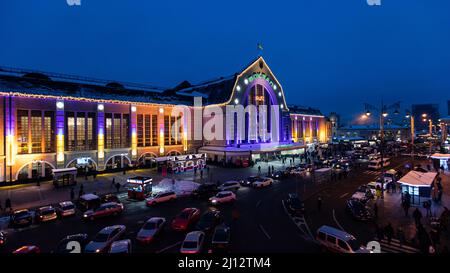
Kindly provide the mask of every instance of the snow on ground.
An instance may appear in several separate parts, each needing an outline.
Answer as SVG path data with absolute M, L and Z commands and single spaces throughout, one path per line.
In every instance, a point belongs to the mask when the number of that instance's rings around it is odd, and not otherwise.
M 175 179 L 175 184 L 173 184 L 173 180 L 168 178 L 164 178 L 164 179 L 160 181 L 157 185 L 152 186 L 152 191 L 155 193 L 163 191 L 169 191 L 173 190 L 176 194 L 180 196 L 184 195 L 188 195 L 192 193 L 192 191 L 199 187 L 200 184 L 192 181 L 183 180 L 179 180 Z

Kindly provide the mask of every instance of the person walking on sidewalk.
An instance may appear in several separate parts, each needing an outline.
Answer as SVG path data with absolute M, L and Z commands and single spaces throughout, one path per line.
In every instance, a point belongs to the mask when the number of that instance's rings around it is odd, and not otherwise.
M 318 196 L 317 201 L 317 208 L 318 212 L 321 212 L 322 208 L 322 197 L 320 196 Z
M 74 200 L 75 196 L 74 188 L 72 187 L 70 191 L 70 200 Z
M 110 188 L 116 187 L 115 186 L 115 177 L 113 177 L 112 182 Z
M 3 207 L 0 199 L 0 212 L 3 212 Z
M 397 232 L 397 238 L 399 241 L 400 246 L 404 246 L 402 245 L 406 244 L 406 239 L 405 234 L 402 228 L 400 227 L 398 227 Z
M 116 189 L 117 193 L 119 193 L 120 187 L 121 186 L 119 182 L 117 182 L 116 185 Z
M 385 232 L 384 230 L 387 240 L 388 240 L 388 244 L 390 244 L 393 236 L 394 234 L 394 230 L 390 222 L 389 222 L 385 228 Z
M 261 174 L 261 167 L 262 166 L 258 165 L 258 174 Z
M 414 216 L 416 226 L 420 226 L 418 225 L 421 224 L 421 222 L 422 214 L 418 208 L 416 208 L 413 213 L 413 218 Z
M 12 207 L 10 198 L 7 198 L 5 201 L 5 212 L 8 208 L 11 212 L 12 211 Z
M 431 202 L 429 201 L 425 201 L 424 203 L 423 201 L 423 206 L 426 210 L 426 217 L 428 217 L 432 216 L 431 211 Z

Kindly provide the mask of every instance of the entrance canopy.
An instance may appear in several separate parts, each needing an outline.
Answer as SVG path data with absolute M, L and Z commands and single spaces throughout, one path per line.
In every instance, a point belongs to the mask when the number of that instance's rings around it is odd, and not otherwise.
M 434 181 L 437 175 L 437 173 L 433 172 L 428 172 L 424 173 L 417 171 L 411 171 L 406 174 L 406 175 L 401 178 L 400 178 L 398 182 L 405 185 L 416 187 L 430 187 Z

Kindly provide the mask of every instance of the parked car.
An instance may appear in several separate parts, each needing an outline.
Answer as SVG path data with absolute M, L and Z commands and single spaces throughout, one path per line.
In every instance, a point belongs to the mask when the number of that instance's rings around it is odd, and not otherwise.
M 305 206 L 304 202 L 302 202 L 296 193 L 290 193 L 289 192 L 288 197 L 286 200 L 286 206 L 288 210 L 289 211 L 297 216 L 299 216 L 304 215 L 305 211 Z
M 28 246 L 23 246 L 19 248 L 14 251 L 13 250 L 13 254 L 36 254 L 41 253 L 41 251 L 39 247 L 34 245 L 26 245 Z
M 148 219 L 141 229 L 139 231 L 136 238 L 138 242 L 145 244 L 152 242 L 155 238 L 157 236 L 162 232 L 164 228 L 166 223 L 166 219 L 161 217 L 153 217 L 149 219 Z
M 222 219 L 221 212 L 218 210 L 212 209 L 207 211 L 200 217 L 200 218 L 196 226 L 196 230 L 198 230 L 206 232 L 212 231 L 217 225 L 221 223 Z
M 236 199 L 236 195 L 231 191 L 220 191 L 214 196 L 209 199 L 210 203 L 214 205 L 216 205 L 230 202 L 234 202 Z
M 196 254 L 201 253 L 204 241 L 205 235 L 205 233 L 201 231 L 192 231 L 194 232 L 189 232 L 186 236 L 183 242 L 181 247 L 180 252 L 184 254 Z
M 254 182 L 253 182 L 252 186 L 255 188 L 261 188 L 269 186 L 273 184 L 273 179 L 268 177 L 264 177 L 259 179 Z
M 123 239 L 125 240 L 114 241 L 111 245 L 109 252 L 109 253 L 118 254 L 127 253 L 131 253 L 132 248 L 130 239 Z
M 123 225 L 115 225 L 109 226 L 104 228 L 97 233 L 93 240 L 88 243 L 85 248 L 85 253 L 104 253 L 110 250 L 111 244 L 115 241 L 120 239 L 125 233 L 126 227 Z
M 261 177 L 257 176 L 251 176 L 249 177 L 245 178 L 247 179 L 242 179 L 240 182 L 241 185 L 244 186 L 252 186 L 253 182 L 254 182 Z
M 105 203 L 103 204 L 98 208 L 94 210 L 90 210 L 86 211 L 83 215 L 83 218 L 87 220 L 96 220 L 94 219 L 110 216 L 115 216 L 123 212 L 124 206 L 123 208 L 123 204 L 119 203 L 111 202 L 109 203 Z
M 56 220 L 57 218 L 57 216 L 55 208 L 52 206 L 46 206 L 36 209 L 35 217 L 36 221 L 41 223 Z
M 270 176 L 269 177 L 273 179 L 281 179 L 285 178 L 285 173 L 282 171 L 278 170 L 278 171 L 271 172 Z
M 70 201 L 66 201 L 64 202 L 60 202 L 56 207 L 56 211 L 58 216 L 62 218 L 65 217 L 74 216 L 76 213 L 75 205 Z
M 101 197 L 101 203 L 109 203 L 111 202 L 120 203 L 119 197 L 117 195 L 113 194 L 106 194 Z
M 369 251 L 358 243 L 354 236 L 343 231 L 326 225 L 320 227 L 317 231 L 316 235 L 316 239 L 321 246 L 333 252 L 348 253 L 369 253 Z
M 196 189 L 192 192 L 192 196 L 195 198 L 208 198 L 213 195 L 214 195 L 219 191 L 217 185 L 215 184 L 211 184 L 207 183 L 209 184 L 202 184 Z
M 228 181 L 222 184 L 218 187 L 219 191 L 236 190 L 238 190 L 241 186 L 239 182 L 237 181 Z
M 346 204 L 346 210 L 356 219 L 362 221 L 368 221 L 372 219 L 372 217 L 364 202 L 362 202 L 356 199 L 349 199 Z
M 164 192 L 160 192 L 151 196 L 150 197 L 146 199 L 146 205 L 149 206 L 153 206 L 159 203 L 167 202 L 176 200 L 177 196 L 175 192 L 173 191 L 168 191 Z
M 83 233 L 79 233 L 81 234 L 76 234 L 67 236 L 61 240 L 58 244 L 56 248 L 56 253 L 80 253 L 85 250 L 84 249 L 88 242 L 88 235 Z M 79 245 L 75 245 L 73 242 L 77 243 Z
M 19 227 L 23 227 L 30 226 L 32 223 L 32 216 L 31 212 L 27 209 L 20 209 L 22 210 L 17 210 L 12 213 L 10 217 L 10 226 L 15 228 Z
M 186 208 L 182 210 L 180 214 L 179 214 L 172 220 L 171 225 L 172 229 L 179 231 L 184 231 L 186 230 L 198 221 L 200 216 L 200 210 L 196 208 Z
M 215 228 L 214 233 L 212 238 L 211 247 L 210 253 L 225 253 L 229 251 L 231 242 L 231 228 L 224 224 L 221 224 Z

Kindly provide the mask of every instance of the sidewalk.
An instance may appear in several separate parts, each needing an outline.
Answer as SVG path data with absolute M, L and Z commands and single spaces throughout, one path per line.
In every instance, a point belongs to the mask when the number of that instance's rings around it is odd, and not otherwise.
M 400 227 L 403 229 L 407 241 L 411 241 L 416 235 L 416 227 L 414 219 L 412 215 L 416 207 L 411 207 L 409 211 L 409 216 L 405 216 L 404 211 L 401 205 L 401 193 L 389 193 L 385 192 L 384 199 L 379 199 L 375 201 L 378 206 L 378 218 L 377 222 L 380 227 L 384 227 L 389 223 L 391 223 L 395 231 Z M 441 204 L 432 201 L 432 208 L 431 206 L 432 217 L 439 217 L 444 209 L 444 207 L 450 208 L 450 173 L 441 174 L 442 179 L 443 191 L 444 191 Z M 430 232 L 431 228 L 430 221 L 430 217 L 426 217 L 426 210 L 421 206 L 417 206 L 423 216 L 421 221 L 427 232 Z M 437 251 L 442 251 L 442 247 L 445 245 L 450 245 L 450 233 L 441 232 L 440 241 L 440 245 Z

